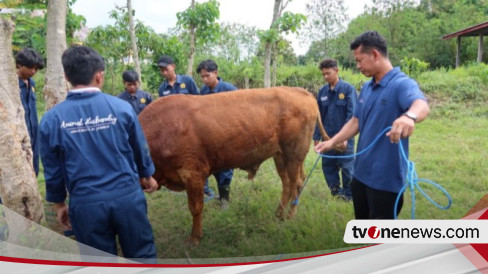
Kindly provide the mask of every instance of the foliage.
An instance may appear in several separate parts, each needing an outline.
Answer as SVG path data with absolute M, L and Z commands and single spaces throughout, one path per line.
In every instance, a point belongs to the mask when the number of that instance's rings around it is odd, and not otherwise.
M 488 65 L 484 64 L 473 64 L 473 65 L 452 69 L 446 69 L 442 68 L 434 71 L 428 71 L 421 73 L 417 79 L 422 90 L 426 93 L 430 100 L 431 104 L 435 106 L 431 115 L 435 117 L 437 115 L 451 117 L 456 117 L 467 109 L 476 109 L 477 114 L 488 118 L 487 112 L 479 109 L 486 109 L 486 102 L 488 102 Z
M 271 43 L 275 43 L 280 40 L 280 34 L 283 33 L 287 34 L 291 33 L 295 33 L 299 31 L 304 23 L 307 21 L 307 17 L 305 15 L 298 13 L 284 12 L 282 16 L 277 19 L 273 24 L 270 29 L 266 30 L 258 30 L 258 36 L 262 42 L 266 43 L 267 42 Z
M 318 59 L 311 59 L 316 60 L 328 56 L 332 56 L 333 50 L 329 50 L 328 40 L 336 36 L 339 32 L 343 30 L 345 21 L 349 21 L 344 4 L 344 0 L 313 0 L 308 2 L 306 6 L 308 22 L 305 28 L 305 32 L 308 39 L 312 41 L 312 45 L 318 52 L 313 54 Z
M 44 56 L 46 52 L 46 42 L 45 38 L 46 32 L 46 17 L 32 17 L 30 11 L 26 11 L 23 13 L 15 13 L 15 19 L 16 27 L 12 39 L 13 48 L 14 52 L 20 51 L 22 48 L 29 47 L 34 49 Z
M 214 41 L 219 38 L 220 31 L 220 27 L 216 20 L 220 17 L 219 4 L 216 0 L 209 0 L 208 2 L 200 3 L 195 3 L 194 9 L 191 7 L 182 12 L 177 13 L 177 20 L 178 18 L 177 26 L 186 30 L 195 29 L 197 39 L 197 43 L 202 44 L 200 45 L 207 43 L 207 41 Z
M 236 23 L 229 24 L 223 23 L 221 25 L 221 30 L 219 38 L 215 41 L 210 41 L 197 52 L 202 55 L 210 55 L 222 57 L 224 59 L 234 62 L 239 62 L 245 60 L 251 60 L 257 53 L 259 45 L 259 39 L 256 33 L 256 28 Z
M 412 1 L 388 0 L 376 0 L 372 6 L 367 8 L 364 13 L 352 20 L 348 25 L 347 30 L 328 42 L 329 55 L 339 60 L 340 64 L 353 68 L 355 64 L 349 49 L 349 43 L 357 36 L 366 30 L 376 30 L 385 37 L 388 43 L 389 57 L 394 65 L 399 65 L 403 58 L 416 58 L 429 63 L 432 68 L 447 67 L 454 66 L 456 51 L 456 39 L 442 40 L 441 37 L 467 27 L 486 21 L 488 0 L 474 1 L 464 0 L 462 1 L 421 1 L 420 5 L 415 6 Z M 464 64 L 476 59 L 478 38 L 462 38 L 461 59 Z M 317 62 L 321 57 L 318 45 L 322 40 L 312 45 L 306 56 L 307 61 Z M 432 7 L 428 8 L 428 2 L 430 2 Z M 488 61 L 486 54 L 483 60 Z M 488 47 L 485 42 L 485 52 Z
M 106 78 L 104 90 L 113 94 L 118 94 L 124 89 L 123 84 L 121 79 L 121 75 L 124 70 L 133 69 L 131 60 L 132 52 L 128 23 L 128 15 L 125 7 L 111 12 L 110 17 L 115 20 L 115 25 L 100 26 L 93 29 L 86 39 L 85 44 L 94 48 L 105 58 L 106 64 Z M 145 86 L 151 91 L 155 91 L 161 81 L 159 74 L 159 70 L 155 63 L 160 56 L 164 54 L 170 55 L 178 60 L 181 55 L 182 47 L 181 42 L 175 37 L 170 37 L 155 33 L 153 29 L 144 25 L 143 23 L 137 20 L 135 27 L 135 31 L 137 39 L 137 45 L 139 49 L 139 59 L 150 64 L 142 65 L 142 71 L 145 81 L 148 81 Z
M 11 16 L 16 24 L 16 27 L 12 39 L 13 49 L 14 53 L 26 47 L 34 48 L 37 51 L 42 55 L 45 56 L 46 50 L 46 45 L 47 17 L 44 11 L 47 9 L 47 1 L 39 0 L 9 0 L 0 2 L 0 8 L 13 8 Z M 86 20 L 83 16 L 74 14 L 71 9 L 72 4 L 77 0 L 70 0 L 68 3 L 68 12 L 66 20 L 66 36 L 68 45 L 72 44 L 75 31 L 79 30 Z
M 413 78 L 417 78 L 422 72 L 426 71 L 429 66 L 429 64 L 418 59 L 413 57 L 411 58 L 406 57 L 401 60 L 401 67 L 403 72 L 404 72 Z

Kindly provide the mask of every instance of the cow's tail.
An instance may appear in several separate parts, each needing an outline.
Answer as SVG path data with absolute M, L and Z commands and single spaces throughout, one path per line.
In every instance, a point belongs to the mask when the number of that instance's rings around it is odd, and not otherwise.
M 326 132 L 324 128 L 321 120 L 321 116 L 319 111 L 318 110 L 317 119 L 317 125 L 319 129 L 321 136 L 322 136 L 322 140 L 325 141 L 329 140 L 330 138 Z

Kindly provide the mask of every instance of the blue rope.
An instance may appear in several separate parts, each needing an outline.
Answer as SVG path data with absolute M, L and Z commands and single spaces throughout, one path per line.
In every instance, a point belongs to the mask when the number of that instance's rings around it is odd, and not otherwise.
M 292 205 L 298 205 L 299 203 L 299 198 L 309 179 L 319 160 L 322 157 L 318 156 L 316 161 L 311 170 L 308 174 L 306 179 L 302 187 L 297 195 L 296 199 L 290 204 Z
M 451 197 L 447 191 L 442 187 L 438 184 L 430 180 L 424 179 L 419 179 L 415 168 L 415 164 L 411 161 L 407 157 L 402 144 L 401 139 L 398 146 L 402 156 L 402 159 L 406 162 L 407 166 L 406 184 L 402 188 L 398 194 L 395 202 L 394 211 L 394 218 L 397 219 L 397 213 L 398 203 L 402 195 L 406 190 L 407 187 L 411 187 L 410 188 L 412 199 L 412 219 L 415 219 L 415 188 L 417 188 L 421 194 L 429 200 L 433 204 L 438 208 L 444 210 L 449 209 L 452 203 Z M 433 200 L 429 195 L 425 193 L 419 185 L 418 182 L 425 182 L 434 186 L 439 189 L 445 194 L 448 199 L 448 206 L 442 206 Z M 339 155 L 333 156 L 331 155 L 319 154 L 319 157 L 337 159 L 352 158 L 362 154 L 369 150 L 377 143 L 379 139 L 387 133 L 391 128 L 391 126 L 386 128 L 375 138 L 373 142 L 364 149 L 356 154 L 348 155 Z
M 373 147 L 376 142 L 380 139 L 380 137 L 384 135 L 391 127 L 384 129 L 383 132 L 379 134 L 371 144 L 360 152 L 350 155 L 334 155 L 336 156 L 329 155 L 319 154 L 315 163 L 308 175 L 300 191 L 297 195 L 296 199 L 290 204 L 293 205 L 298 205 L 299 201 L 299 198 L 302 192 L 307 184 L 310 177 L 318 162 L 321 157 L 336 159 L 339 159 L 352 158 L 361 154 L 362 154 Z

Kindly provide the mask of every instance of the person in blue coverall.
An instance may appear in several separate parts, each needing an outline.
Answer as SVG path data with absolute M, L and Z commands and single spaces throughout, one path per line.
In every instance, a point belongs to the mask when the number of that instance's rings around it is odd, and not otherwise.
M 237 88 L 231 84 L 223 81 L 218 76 L 218 65 L 212 60 L 206 60 L 201 62 L 197 68 L 197 72 L 201 77 L 202 81 L 204 84 L 200 92 L 201 95 L 204 95 L 230 91 L 237 90 Z M 217 182 L 218 186 L 219 195 L 222 207 L 226 208 L 229 200 L 230 190 L 230 186 L 233 175 L 233 169 L 229 169 L 227 170 L 223 170 L 213 174 Z M 210 192 L 208 184 L 208 177 L 205 183 L 205 187 L 204 192 Z
M 147 215 L 147 207 L 144 192 L 154 192 L 158 186 L 152 175 L 155 169 L 151 159 L 148 146 L 135 112 L 129 104 L 113 96 L 100 92 L 104 79 L 104 60 L 95 50 L 84 46 L 73 46 L 65 51 L 61 57 L 66 79 L 71 83 L 73 89 L 69 91 L 66 99 L 44 114 L 40 126 L 41 159 L 43 164 L 46 183 L 46 200 L 54 203 L 58 221 L 68 229 L 73 229 L 77 241 L 83 244 L 111 254 L 117 255 L 116 235 L 124 256 L 143 262 L 155 262 L 156 252 L 152 228 Z M 80 245 L 81 255 L 93 255 L 92 251 Z M 69 208 L 64 201 L 69 193 Z
M 160 86 L 158 92 L 160 97 L 167 96 L 173 94 L 191 94 L 198 95 L 198 89 L 194 81 L 190 76 L 186 75 L 180 75 L 176 74 L 175 70 L 176 66 L 172 58 L 168 56 L 163 56 L 159 59 L 157 64 L 160 70 L 161 75 L 166 79 Z
M 352 118 L 357 100 L 357 94 L 355 88 L 350 84 L 339 78 L 339 71 L 337 61 L 333 59 L 325 59 L 319 65 L 322 74 L 327 83 L 319 91 L 317 98 L 321 118 L 324 128 L 330 137 L 332 137 L 339 132 L 346 122 Z M 322 169 L 327 183 L 332 195 L 340 197 L 347 201 L 351 200 L 351 196 L 350 183 L 352 179 L 353 171 L 354 158 L 336 159 L 326 158 L 322 158 Z M 354 138 L 351 138 L 341 143 L 337 149 L 326 153 L 328 155 L 349 155 L 354 153 Z M 317 145 L 321 137 L 317 127 L 313 137 L 315 146 Z M 342 179 L 342 189 L 341 186 L 341 177 Z
M 336 145 L 360 133 L 358 141 L 357 151 L 361 151 L 373 142 L 377 136 L 389 126 L 393 127 L 369 150 L 355 158 L 354 175 L 351 187 L 354 209 L 356 219 L 394 219 L 394 206 L 399 192 L 406 182 L 407 165 L 402 159 L 398 145 L 400 139 L 408 158 L 408 137 L 413 134 L 415 124 L 425 120 L 430 110 L 425 97 L 419 88 L 418 84 L 397 68 L 393 67 L 388 57 L 387 44 L 384 38 L 376 31 L 368 31 L 355 38 L 350 47 L 354 54 L 358 69 L 366 76 L 373 78 L 364 84 L 359 95 L 358 102 L 354 115 L 332 139 L 315 145 L 315 150 L 321 153 L 331 150 Z M 398 215 L 404 202 L 402 194 L 397 210 Z
M 24 109 L 25 120 L 28 132 L 30 138 L 33 155 L 33 165 L 36 176 L 39 174 L 39 151 L 38 128 L 38 117 L 36 104 L 35 83 L 32 78 L 39 70 L 44 68 L 44 61 L 40 54 L 33 49 L 29 48 L 25 48 L 18 52 L 15 57 L 20 93 L 21 102 Z
M 128 70 L 123 72 L 122 76 L 125 88 L 125 90 L 117 96 L 119 98 L 129 103 L 133 108 L 137 115 L 148 105 L 152 102 L 152 96 L 148 93 L 139 89 L 139 85 L 140 81 L 138 73 L 132 70 Z

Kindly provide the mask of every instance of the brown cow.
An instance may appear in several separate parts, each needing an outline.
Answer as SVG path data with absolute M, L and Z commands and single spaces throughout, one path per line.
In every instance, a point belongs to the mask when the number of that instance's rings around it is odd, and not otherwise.
M 277 215 L 283 219 L 284 207 L 295 197 L 302 186 L 304 178 L 303 163 L 309 148 L 316 122 L 320 120 L 317 104 L 312 94 L 301 88 L 283 87 L 276 88 L 241 90 L 202 96 L 174 95 L 159 99 L 146 107 L 139 117 L 143 129 L 145 133 L 156 170 L 153 176 L 160 185 L 174 191 L 187 191 L 189 208 L 193 217 L 192 233 L 188 240 L 196 246 L 202 237 L 202 214 L 204 197 L 203 190 L 205 179 L 214 173 L 224 169 L 239 168 L 248 171 L 248 179 L 253 178 L 262 162 L 272 156 L 283 185 L 281 202 L 277 210 Z M 296 212 L 296 204 L 292 204 L 287 217 L 292 217 Z M 319 121 L 321 133 L 324 139 L 328 138 Z

